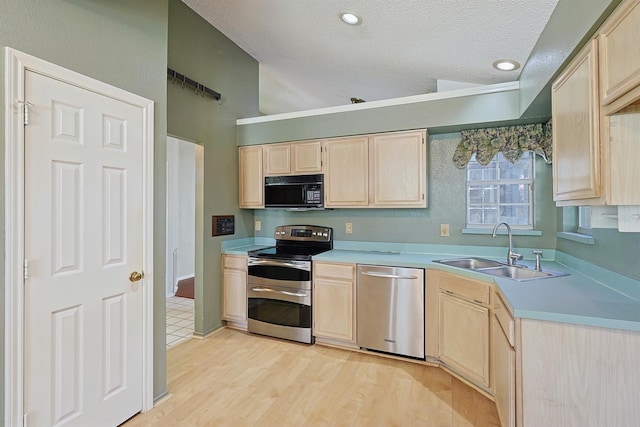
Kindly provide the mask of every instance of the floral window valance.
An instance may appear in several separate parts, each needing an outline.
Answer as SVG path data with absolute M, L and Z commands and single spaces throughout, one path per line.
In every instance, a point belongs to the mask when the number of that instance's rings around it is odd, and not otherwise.
M 542 157 L 548 165 L 552 162 L 552 147 L 551 120 L 546 123 L 471 130 L 461 131 L 462 139 L 453 155 L 453 163 L 460 168 L 465 168 L 475 152 L 477 162 L 482 165 L 488 165 L 498 152 L 502 152 L 505 158 L 513 163 L 517 163 L 526 151 L 532 151 Z

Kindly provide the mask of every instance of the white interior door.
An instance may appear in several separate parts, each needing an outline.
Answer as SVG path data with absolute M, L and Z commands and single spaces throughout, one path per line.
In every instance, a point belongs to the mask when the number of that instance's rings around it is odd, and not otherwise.
M 25 128 L 25 258 L 28 262 L 29 275 L 25 282 L 24 374 L 24 409 L 30 426 L 68 425 L 87 426 L 115 426 L 142 409 L 143 292 L 144 280 L 130 281 L 131 272 L 143 272 L 143 116 L 141 108 L 26 70 L 25 81 L 25 98 L 30 104 L 29 123 Z

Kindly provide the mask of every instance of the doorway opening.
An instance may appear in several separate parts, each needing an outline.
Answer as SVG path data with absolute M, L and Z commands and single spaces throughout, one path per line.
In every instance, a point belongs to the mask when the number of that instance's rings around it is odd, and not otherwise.
M 201 208 L 202 199 L 201 195 L 203 182 L 202 161 L 204 148 L 194 143 L 173 137 L 167 137 L 167 200 L 166 293 L 166 344 L 168 349 L 189 339 L 194 331 L 196 264 L 196 235 L 201 226 L 197 227 L 197 213 Z

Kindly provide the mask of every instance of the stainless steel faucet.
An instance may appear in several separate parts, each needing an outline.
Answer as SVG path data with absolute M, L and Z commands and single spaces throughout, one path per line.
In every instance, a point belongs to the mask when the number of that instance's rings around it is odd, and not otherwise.
M 506 227 L 508 234 L 508 242 L 507 265 L 511 266 L 515 266 L 517 260 L 523 259 L 523 256 L 520 254 L 514 253 L 513 250 L 512 233 L 511 228 L 506 222 L 501 222 L 496 225 L 493 230 L 492 237 L 495 238 L 497 229 L 500 225 L 504 225 Z

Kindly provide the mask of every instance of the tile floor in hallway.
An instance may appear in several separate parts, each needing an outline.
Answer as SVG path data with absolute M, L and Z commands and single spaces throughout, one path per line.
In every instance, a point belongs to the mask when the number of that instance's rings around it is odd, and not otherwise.
M 194 330 L 194 299 L 172 296 L 167 298 L 166 315 L 166 344 L 168 349 L 187 340 L 191 337 Z

